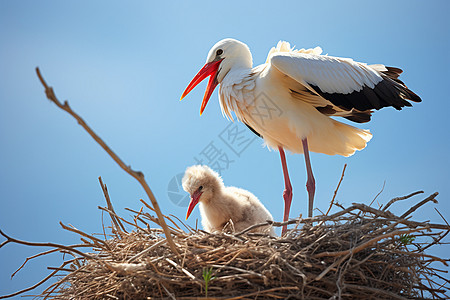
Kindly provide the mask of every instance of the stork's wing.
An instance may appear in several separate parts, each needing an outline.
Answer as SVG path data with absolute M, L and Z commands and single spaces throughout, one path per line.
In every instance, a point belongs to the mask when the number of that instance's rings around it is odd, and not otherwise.
M 398 78 L 402 70 L 381 65 L 368 65 L 356 62 L 351 59 L 334 57 L 322 55 L 313 55 L 301 53 L 283 52 L 271 55 L 269 62 L 270 68 L 274 67 L 280 72 L 288 76 L 305 87 L 310 93 L 318 95 L 325 101 L 319 101 L 314 105 L 320 111 L 326 114 L 333 115 L 332 111 L 353 112 L 354 120 L 351 115 L 340 115 L 357 122 L 367 122 L 370 118 L 371 109 L 380 109 L 384 107 L 391 106 L 399 110 L 405 106 L 412 106 L 407 100 L 421 102 L 420 97 L 406 87 Z M 305 92 L 290 90 L 300 98 Z

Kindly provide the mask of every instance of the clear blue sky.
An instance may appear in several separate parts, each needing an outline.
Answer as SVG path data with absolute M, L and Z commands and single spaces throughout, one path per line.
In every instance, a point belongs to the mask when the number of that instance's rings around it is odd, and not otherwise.
M 61 100 L 69 99 L 71 105 L 121 157 L 134 168 L 143 171 L 159 202 L 164 213 L 185 217 L 186 207 L 176 206 L 167 194 L 169 181 L 191 164 L 211 142 L 234 160 L 223 173 L 224 183 L 248 189 L 258 196 L 278 221 L 282 218 L 282 199 L 283 181 L 278 153 L 263 148 L 259 140 L 253 141 L 239 157 L 228 149 L 219 136 L 230 123 L 222 117 L 215 92 L 203 115 L 199 116 L 200 105 L 206 83 L 201 84 L 183 102 L 179 101 L 181 93 L 203 64 L 210 47 L 221 38 L 232 37 L 247 43 L 252 51 L 255 64 L 263 63 L 270 48 L 283 38 L 299 48 L 321 46 L 329 55 L 349 57 L 368 63 L 381 63 L 402 68 L 405 72 L 401 77 L 410 88 L 422 97 L 423 102 L 400 112 L 390 108 L 375 113 L 372 122 L 361 126 L 371 130 L 374 136 L 366 149 L 349 158 L 312 154 L 312 162 L 317 184 L 316 207 L 326 211 L 344 164 L 348 164 L 347 172 L 337 198 L 344 206 L 356 202 L 369 203 L 387 182 L 378 199 L 380 203 L 417 190 L 424 190 L 426 195 L 439 191 L 439 205 L 430 205 L 414 215 L 414 219 L 441 222 L 434 206 L 450 220 L 450 138 L 448 121 L 449 103 L 449 1 L 408 1 L 284 1 L 260 1 L 253 3 L 242 1 L 165 2 L 133 1 L 0 1 L 0 229 L 22 240 L 71 244 L 79 241 L 77 236 L 61 229 L 57 222 L 69 223 L 89 233 L 101 232 L 101 213 L 96 206 L 105 204 L 97 178 L 102 176 L 118 213 L 128 217 L 125 207 L 139 209 L 144 192 L 134 180 L 122 171 L 90 137 L 66 114 L 47 101 L 33 69 L 38 66 Z M 31 263 L 12 280 L 8 277 L 28 257 L 38 250 L 9 244 L 0 250 L 0 294 L 6 294 L 31 285 L 48 273 L 46 266 L 60 266 L 61 255 L 40 259 Z M 291 217 L 306 213 L 305 169 L 302 155 L 287 155 L 294 189 Z M 399 213 L 426 196 L 394 205 L 393 210 Z M 193 226 L 200 212 L 196 209 L 187 223 Z M 444 247 L 433 252 L 448 257 L 449 247 Z

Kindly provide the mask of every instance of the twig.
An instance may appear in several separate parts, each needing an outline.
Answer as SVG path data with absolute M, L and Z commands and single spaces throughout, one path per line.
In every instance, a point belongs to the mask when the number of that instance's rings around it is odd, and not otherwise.
M 449 228 L 450 230 L 450 225 L 447 221 L 439 211 L 437 208 L 434 208 L 439 215 L 447 225 Z
M 354 254 L 362 250 L 383 239 L 394 236 L 399 235 L 407 234 L 423 230 L 428 230 L 428 228 L 416 228 L 418 229 L 404 230 L 399 230 L 395 231 L 382 235 L 378 236 L 351 249 L 342 251 L 332 252 L 323 252 L 315 255 L 314 257 L 317 258 L 328 256 L 340 256 L 345 255 L 349 253 L 353 253 Z
M 156 223 L 157 224 L 159 224 L 157 219 L 148 213 L 142 213 L 143 208 L 142 206 L 139 212 L 135 210 L 129 208 L 125 208 L 125 210 L 132 212 L 136 214 L 134 218 L 135 218 L 135 222 L 134 226 L 138 228 L 141 228 L 137 225 L 136 221 L 138 220 L 145 224 L 149 226 L 147 222 L 143 219 L 146 219 Z M 186 233 L 182 230 L 177 228 L 179 228 L 173 221 L 166 216 L 164 217 L 171 222 L 176 225 L 177 229 L 169 225 L 168 226 L 169 230 L 170 228 L 171 233 L 178 235 Z
M 71 272 L 75 271 L 74 269 L 70 269 L 58 267 L 47 267 L 48 270 L 54 270 L 67 272 Z
M 345 286 L 347 288 L 351 288 L 364 291 L 365 290 L 369 290 L 377 294 L 381 294 L 388 295 L 390 299 L 396 299 L 403 300 L 407 300 L 407 298 L 403 297 L 389 291 L 375 288 L 364 286 L 357 285 L 351 284 L 346 283 Z
M 61 222 L 59 222 L 59 223 L 63 229 L 73 232 L 90 239 L 95 243 L 99 245 L 103 245 L 105 247 L 109 250 L 111 250 L 106 242 L 93 236 L 86 233 L 78 229 L 71 225 L 71 227 L 65 225 Z
M 240 272 L 246 274 L 248 274 L 256 276 L 262 278 L 266 277 L 263 275 L 250 270 L 244 270 L 244 269 L 231 266 L 221 265 L 215 265 L 215 264 L 211 266 L 220 270 L 221 269 L 229 269 Z
M 147 253 L 158 246 L 163 244 L 163 243 L 167 241 L 164 239 L 157 242 L 151 246 L 146 249 L 135 255 L 129 259 L 128 259 L 127 263 L 130 263 L 134 261 L 146 253 Z
M 430 243 L 426 246 L 422 248 L 421 247 L 421 251 L 424 251 L 429 248 L 436 244 L 437 244 L 446 236 L 450 233 L 450 225 L 447 221 L 439 211 L 437 208 L 434 208 L 439 215 L 447 225 L 447 231 L 442 235 L 441 235 L 437 238 L 431 243 Z M 443 242 L 442 244 L 444 244 Z
M 340 179 L 336 188 L 334 192 L 334 194 L 329 207 L 325 215 L 328 215 L 334 203 L 334 201 L 344 176 L 347 165 L 348 164 L 344 164 L 344 165 Z
M 107 238 L 104 222 L 104 211 L 102 211 L 101 214 L 102 229 L 105 242 L 107 239 Z M 111 228 L 112 232 L 115 232 L 114 228 L 112 226 Z
M 381 216 L 387 219 L 398 221 L 398 222 L 406 225 L 415 227 L 420 226 L 422 226 L 437 229 L 450 230 L 450 226 L 449 225 L 429 223 L 427 222 L 419 222 L 406 220 L 405 218 L 395 216 L 389 211 L 384 211 L 375 209 L 364 204 L 358 203 L 353 203 L 352 210 L 354 209 L 358 209 L 365 212 L 369 212 L 372 213 L 377 216 Z
M 162 227 L 169 245 L 173 253 L 180 257 L 180 255 L 170 233 L 170 231 L 166 224 L 162 213 L 155 197 L 149 186 L 144 178 L 144 174 L 139 171 L 135 171 L 125 164 L 110 148 L 87 124 L 82 118 L 71 109 L 67 101 L 65 101 L 63 105 L 57 98 L 52 88 L 48 86 L 42 76 L 38 67 L 37 66 L 36 72 L 39 79 L 44 87 L 47 98 L 54 103 L 61 109 L 65 111 L 75 118 L 78 122 L 91 136 L 110 156 L 121 168 L 139 182 L 145 191 L 151 202 L 160 221 L 160 226 Z
M 314 280 L 318 281 L 322 279 L 329 271 L 339 265 L 346 259 L 350 256 L 350 253 L 349 253 L 344 256 L 343 256 L 338 260 L 337 260 L 332 264 L 325 269 L 322 273 L 317 276 Z
M 26 259 L 22 265 L 11 275 L 11 280 L 27 263 L 27 262 L 31 260 L 40 256 L 45 255 L 59 251 L 62 251 L 58 248 L 54 248 L 31 256 L 26 258 Z M 90 245 L 82 244 L 76 244 L 78 245 L 73 245 L 67 247 L 91 247 Z
M 408 221 L 403 218 L 397 217 L 388 211 L 384 211 L 376 209 L 360 203 L 353 203 L 353 205 L 347 208 L 342 208 L 342 210 L 335 213 L 329 216 L 323 215 L 312 217 L 296 219 L 291 219 L 287 221 L 283 222 L 267 221 L 263 223 L 255 224 L 246 229 L 233 235 L 237 237 L 253 229 L 269 225 L 279 227 L 286 225 L 296 224 L 297 222 L 308 223 L 320 222 L 329 220 L 333 220 L 354 210 L 359 210 L 365 212 L 370 212 L 378 216 L 381 216 L 388 219 L 397 220 L 401 223 L 418 226 L 427 226 L 431 228 L 449 230 L 450 226 L 441 224 L 428 223 L 422 222 Z
M 431 195 L 414 206 L 412 207 L 406 212 L 402 215 L 401 214 L 400 218 L 404 218 L 409 215 L 413 212 L 418 208 L 430 201 L 435 202 L 433 203 L 438 203 L 438 201 L 434 198 L 440 193 L 436 192 Z
M 116 215 L 114 216 L 123 222 L 129 225 L 134 226 L 135 226 L 135 224 L 126 220 L 123 218 L 119 216 L 113 212 L 111 212 L 108 208 L 104 207 L 98 206 L 98 209 L 105 211 L 111 214 Z M 124 232 L 128 233 L 127 231 Z
M 179 222 L 191 233 L 193 232 L 191 227 L 187 225 L 181 220 L 176 216 L 171 214 L 170 215 L 170 216 L 176 218 L 178 221 Z
M 244 234 L 256 228 L 257 228 L 265 226 L 269 226 L 273 225 L 272 221 L 266 221 L 265 223 L 261 223 L 252 225 L 249 227 L 233 235 L 236 237 L 240 237 L 239 236 Z M 285 224 L 281 225 L 282 226 Z M 291 222 L 290 224 L 292 224 Z M 267 235 L 269 235 L 268 233 Z
M 200 284 L 201 287 L 202 285 L 202 284 L 200 280 L 198 279 L 188 271 L 184 268 L 180 266 L 173 261 L 168 258 L 164 259 L 169 263 L 176 268 L 180 270 L 185 274 L 192 280 Z
M 101 176 L 98 179 L 102 189 L 107 205 L 109 212 L 110 217 L 112 221 L 115 226 L 117 232 L 121 235 L 126 231 L 123 224 L 120 221 L 116 216 L 114 209 L 110 200 L 110 197 L 107 188 L 106 184 L 103 183 Z
M 412 197 L 418 194 L 421 194 L 425 192 L 423 191 L 416 191 L 406 196 L 398 197 L 394 198 L 388 202 L 384 208 L 381 210 L 385 211 L 394 203 L 398 201 L 404 200 Z
M 165 291 L 172 300 L 176 300 L 175 296 L 171 293 L 170 293 L 166 287 L 165 288 L 164 284 L 161 283 L 161 285 Z
M 59 244 L 53 243 L 48 243 L 30 242 L 19 240 L 11 237 L 7 235 L 1 230 L 0 229 L 0 234 L 6 238 L 7 240 L 1 244 L 0 243 L 0 248 L 11 242 L 19 244 L 21 244 L 29 246 L 46 247 L 50 247 L 62 249 L 75 253 L 85 258 L 90 259 L 95 259 L 94 257 L 88 254 L 82 252 L 76 249 L 71 246 L 67 246 Z
M 52 284 L 43 291 L 41 295 L 46 295 L 44 298 L 44 300 L 48 298 L 53 292 L 55 290 L 61 285 L 68 280 L 71 275 L 73 276 L 82 271 L 81 266 L 77 264 L 78 269 L 77 269 L 63 277 L 63 278 Z M 78 260 L 73 258 L 72 263 L 78 263 Z
M 171 222 L 179 231 L 183 232 L 183 230 L 174 222 L 176 221 L 174 221 L 169 217 L 174 215 L 172 215 L 166 216 L 165 214 L 165 218 Z
M 275 287 L 277 288 L 273 288 L 266 290 L 262 290 L 255 292 L 239 296 L 230 298 L 227 299 L 231 300 L 248 299 L 250 298 L 248 297 L 254 297 L 255 295 L 255 299 L 257 299 L 259 295 L 264 295 L 262 294 L 270 293 L 275 291 L 288 290 L 297 290 L 300 288 L 296 287 Z
M 59 272 L 59 270 L 56 270 L 52 272 L 40 281 L 32 286 L 21 290 L 11 294 L 7 295 L 0 296 L 0 299 L 10 298 L 24 293 L 28 291 L 32 290 L 38 287 L 54 276 L 55 274 Z M 71 261 L 66 261 L 68 262 L 65 262 L 59 267 L 62 268 L 69 263 L 71 263 Z
M 434 261 L 438 261 L 445 265 L 446 266 L 448 266 L 447 261 L 438 257 L 431 255 L 423 253 L 408 252 L 406 253 L 401 251 L 393 250 L 392 251 L 392 252 L 402 254 L 406 254 L 412 256 L 425 257 L 433 259 Z
M 385 180 L 383 183 L 383 185 L 381 189 L 374 198 L 369 205 L 370 206 L 372 206 L 373 202 L 375 202 L 375 201 L 384 190 L 386 182 Z

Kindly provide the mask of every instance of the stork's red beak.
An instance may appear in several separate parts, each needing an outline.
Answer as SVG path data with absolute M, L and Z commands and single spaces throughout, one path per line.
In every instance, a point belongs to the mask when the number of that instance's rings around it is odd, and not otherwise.
M 190 201 L 186 217 L 186 221 L 192 212 L 194 208 L 199 201 L 199 199 L 202 194 L 203 193 L 197 190 L 191 195 L 191 201 Z
M 204 65 L 204 66 L 191 81 L 188 86 L 183 93 L 180 99 L 181 100 L 197 85 L 207 77 L 210 76 L 210 78 L 205 92 L 200 111 L 201 116 L 214 90 L 218 83 L 216 76 L 218 72 L 220 64 L 222 60 L 221 60 L 213 61 Z

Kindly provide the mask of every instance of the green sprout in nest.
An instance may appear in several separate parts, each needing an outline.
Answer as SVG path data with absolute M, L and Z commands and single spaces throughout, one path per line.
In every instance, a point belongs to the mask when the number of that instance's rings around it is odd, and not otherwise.
M 402 244 L 406 246 L 406 245 L 410 245 L 414 241 L 416 237 L 411 235 L 405 234 L 404 234 L 400 236 L 399 239 Z
M 203 277 L 205 284 L 205 297 L 208 297 L 208 288 L 209 282 L 215 279 L 217 277 L 213 276 L 212 275 L 212 267 L 208 268 L 203 268 Z

